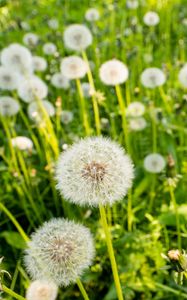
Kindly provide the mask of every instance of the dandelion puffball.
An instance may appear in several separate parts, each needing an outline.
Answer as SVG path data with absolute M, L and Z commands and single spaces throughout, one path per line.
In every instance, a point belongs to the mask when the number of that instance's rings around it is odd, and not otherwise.
M 5 116 L 12 116 L 17 114 L 20 108 L 19 104 L 14 98 L 7 96 L 1 96 L 0 99 L 0 115 Z
M 140 131 L 146 128 L 147 124 L 146 120 L 142 117 L 135 117 L 137 118 L 133 118 L 129 120 L 129 128 L 133 131 Z
M 69 56 L 62 59 L 61 64 L 61 71 L 62 75 L 70 80 L 75 79 L 81 78 L 85 76 L 88 68 L 86 62 L 81 58 L 77 56 Z
M 157 68 L 148 68 L 144 70 L 141 75 L 141 82 L 143 86 L 150 88 L 154 88 L 160 86 L 161 86 L 165 83 L 166 79 L 166 77 L 164 73 L 161 69 Z
M 148 155 L 147 155 L 144 160 L 144 167 L 148 172 L 153 173 L 158 173 L 162 172 L 162 171 L 165 167 L 166 163 L 164 158 L 163 157 L 163 156 L 158 153 L 153 153 Z
M 23 136 L 19 136 L 12 138 L 11 141 L 13 147 L 18 148 L 18 149 L 23 151 L 24 150 L 32 150 L 33 146 L 33 143 L 31 139 L 27 137 Z
M 35 76 L 31 76 L 30 78 L 26 79 L 22 82 L 20 84 L 18 88 L 18 94 L 21 99 L 25 102 L 29 102 L 34 101 L 37 99 L 42 99 L 46 97 L 48 93 L 48 88 L 44 81 L 42 81 L 39 77 Z
M 101 80 L 104 84 L 113 86 L 118 85 L 123 83 L 127 80 L 129 72 L 128 73 L 128 69 L 124 63 L 116 59 L 112 59 L 102 64 L 99 71 L 100 78 Z
M 70 123 L 73 119 L 73 113 L 71 111 L 63 110 L 61 113 L 61 122 L 66 125 Z
M 67 89 L 70 87 L 70 83 L 68 79 L 65 76 L 60 73 L 55 73 L 51 78 L 51 83 L 54 87 L 58 88 Z
M 37 280 L 36 280 L 32 282 L 31 283 L 27 290 L 26 295 L 26 299 L 29 300 L 55 300 L 57 297 L 58 289 L 57 285 L 52 282 Z
M 126 4 L 127 8 L 131 9 L 135 9 L 138 8 L 139 4 L 137 0 L 127 0 Z
M 53 219 L 48 222 L 46 222 L 31 236 L 31 240 L 28 244 L 28 248 L 25 253 L 25 264 L 28 271 L 32 278 L 33 279 L 40 279 L 52 281 L 59 286 L 66 286 L 74 282 L 82 275 L 83 271 L 91 265 L 94 255 L 94 246 L 92 236 L 89 229 L 80 224 L 77 224 L 72 221 L 69 221 L 62 218 L 57 219 Z
M 17 43 L 9 45 L 7 48 L 4 48 L 1 53 L 1 61 L 2 65 L 18 72 L 26 74 L 32 73 L 33 70 L 32 65 L 32 56 L 30 51 L 25 47 L 19 44 L 15 44 Z
M 67 27 L 64 32 L 64 42 L 66 47 L 72 50 L 79 51 L 81 51 L 87 48 L 92 42 L 92 35 L 90 31 L 85 25 L 78 24 L 74 24 Z
M 24 44 L 29 47 L 29 46 L 33 47 L 37 45 L 39 40 L 39 39 L 38 35 L 37 35 L 33 33 L 28 33 L 24 35 L 23 40 Z
M 43 57 L 37 56 L 33 56 L 32 59 L 33 67 L 34 71 L 45 71 L 47 67 L 47 62 Z
M 46 100 L 44 100 L 40 102 L 40 105 L 38 102 L 34 101 L 29 104 L 28 108 L 28 112 L 29 118 L 37 122 L 41 122 L 44 118 L 44 114 L 41 107 L 42 106 L 45 111 L 47 114 L 47 115 L 51 117 L 55 115 L 55 110 L 53 104 Z
M 87 10 L 85 14 L 85 19 L 90 22 L 93 22 L 99 20 L 100 14 L 99 16 L 99 12 L 98 10 L 94 8 L 91 8 Z
M 128 155 L 125 154 L 123 149 L 116 143 L 108 139 L 101 137 L 89 137 L 78 142 L 71 146 L 68 150 L 61 154 L 56 167 L 56 173 L 57 187 L 66 200 L 81 205 L 97 206 L 100 204 L 107 204 L 111 205 L 115 202 L 122 199 L 126 195 L 128 190 L 131 186 L 134 175 L 132 162 Z
M 4 66 L 0 66 L 0 89 L 5 90 L 15 90 L 17 88 L 21 78 L 19 73 L 15 71 L 10 68 Z
M 144 16 L 143 19 L 144 23 L 148 26 L 154 26 L 158 24 L 160 20 L 159 15 L 155 12 L 149 11 L 151 12 L 147 12 Z
M 145 106 L 140 102 L 136 101 L 131 103 L 130 103 L 127 108 L 126 111 L 126 115 L 130 117 L 139 117 L 143 115 L 145 111 Z
M 53 55 L 56 51 L 57 49 L 55 44 L 51 43 L 47 43 L 43 45 L 43 50 L 44 54 L 49 55 Z
M 53 18 L 54 19 L 50 19 L 48 22 L 48 25 L 50 28 L 56 30 L 54 29 L 58 29 L 59 25 L 59 24 L 58 20 Z
M 187 64 L 185 64 L 181 69 L 178 76 L 179 81 L 184 88 L 187 88 Z

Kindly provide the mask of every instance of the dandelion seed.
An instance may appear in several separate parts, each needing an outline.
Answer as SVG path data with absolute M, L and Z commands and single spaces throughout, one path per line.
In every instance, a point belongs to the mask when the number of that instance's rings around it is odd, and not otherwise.
M 128 69 L 125 64 L 124 64 L 120 61 L 116 59 L 111 59 L 113 60 L 108 61 L 101 65 L 99 72 L 100 78 L 101 80 L 104 84 L 113 86 L 118 85 L 123 83 L 127 80 L 129 72 L 128 73 Z
M 62 153 L 57 164 L 56 171 L 57 188 L 65 198 L 71 202 L 81 205 L 86 205 L 97 206 L 100 204 L 109 204 L 111 205 L 115 202 L 122 199 L 127 193 L 132 184 L 132 180 L 134 176 L 133 171 L 133 166 L 129 156 L 125 154 L 123 149 L 116 143 L 108 139 L 101 137 L 92 137 L 80 141 L 69 148 L 66 152 Z
M 21 79 L 21 77 L 19 73 L 9 68 L 4 66 L 0 66 L 0 89 L 5 90 L 15 90 L 18 86 L 19 83 Z
M 23 136 L 18 136 L 16 137 L 11 139 L 12 146 L 19 149 L 20 150 L 32 150 L 33 148 L 33 144 L 32 140 L 27 137 Z
M 92 42 L 92 36 L 90 30 L 84 25 L 77 24 L 73 24 L 73 25 L 68 26 L 64 32 L 64 42 L 66 47 L 72 50 L 79 51 L 85 50 Z
M 32 56 L 29 50 L 25 47 L 21 45 L 17 44 L 12 44 L 8 47 L 3 49 L 1 53 L 1 61 L 2 65 L 18 72 L 20 72 L 23 74 L 27 73 L 31 73 L 33 72 L 32 63 Z
M 42 81 L 39 77 L 35 76 L 32 76 L 28 79 L 27 79 L 20 83 L 19 87 L 18 88 L 18 94 L 21 99 L 25 102 L 31 102 L 36 100 L 36 98 L 42 99 L 46 97 L 48 93 L 48 88 L 44 81 Z
M 31 283 L 27 290 L 26 295 L 26 299 L 29 300 L 54 300 L 57 298 L 58 288 L 54 283 L 46 281 L 37 280 L 32 282 Z
M 143 19 L 144 23 L 148 26 L 155 26 L 159 23 L 160 19 L 158 14 L 155 12 L 149 11 L 151 12 L 147 12 L 144 16 Z
M 12 116 L 17 114 L 20 109 L 19 103 L 13 98 L 8 96 L 1 96 L 0 99 L 0 115 L 5 116 Z
M 93 22 L 99 20 L 100 17 L 99 12 L 98 10 L 94 8 L 91 8 L 87 10 L 85 14 L 85 19 L 90 22 Z
M 147 155 L 145 159 L 144 160 L 144 167 L 148 172 L 153 173 L 158 173 L 162 172 L 166 165 L 165 158 L 164 160 L 163 156 L 158 153 L 155 153 Z
M 158 68 L 148 68 L 144 70 L 141 75 L 141 83 L 146 87 L 150 88 L 154 88 L 160 86 L 161 86 L 165 83 L 166 79 L 166 77 L 162 70 L 161 70 Z
M 53 55 L 55 53 L 57 49 L 55 44 L 51 43 L 46 43 L 45 45 L 44 43 L 43 50 L 44 54 L 49 55 Z
M 62 75 L 70 80 L 72 79 L 76 79 L 81 78 L 85 76 L 87 72 L 87 65 L 83 59 L 77 56 L 70 56 L 63 59 L 62 58 L 61 65 L 61 71 Z
M 47 61 L 42 57 L 38 56 L 34 56 L 32 59 L 33 67 L 34 71 L 45 71 L 47 67 Z
M 94 248 L 92 236 L 88 228 L 84 227 L 83 225 L 77 224 L 72 221 L 68 221 L 64 219 L 53 219 L 48 222 L 46 222 L 31 236 L 31 240 L 28 244 L 28 248 L 25 254 L 25 264 L 29 273 L 33 279 L 40 279 L 52 281 L 59 286 L 66 286 L 74 282 L 82 275 L 83 271 L 91 265 L 94 255 Z
M 55 73 L 51 78 L 51 83 L 54 87 L 59 88 L 61 88 L 65 90 L 69 88 L 70 87 L 70 83 L 68 79 L 60 73 Z

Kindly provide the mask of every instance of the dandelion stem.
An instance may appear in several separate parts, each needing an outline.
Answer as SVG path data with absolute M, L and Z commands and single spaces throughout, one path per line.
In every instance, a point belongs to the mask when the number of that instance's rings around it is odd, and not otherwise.
M 4 212 L 9 218 L 15 226 L 22 237 L 26 243 L 30 240 L 29 239 L 28 237 L 20 225 L 8 209 L 1 203 L 0 204 L 0 210 L 1 208 Z
M 3 284 L 1 288 L 3 291 L 4 292 L 8 294 L 14 298 L 18 300 L 25 300 L 27 299 L 18 294 L 13 291 L 4 285 Z
M 82 295 L 85 300 L 89 300 L 89 299 L 88 295 L 80 279 L 78 277 L 77 281 L 76 281 L 80 291 Z
M 92 90 L 92 101 L 94 113 L 95 123 L 97 135 L 99 135 L 101 134 L 101 130 L 100 117 L 98 104 L 96 98 L 94 94 L 95 90 L 95 87 L 93 78 L 89 63 L 85 50 L 84 52 L 83 50 L 82 55 L 82 56 L 87 65 L 87 70 L 88 80 Z
M 177 290 L 162 284 L 156 282 L 155 284 L 157 287 L 169 292 L 170 292 L 174 294 L 184 298 L 187 299 L 187 294 L 182 293 L 181 291 L 177 291 Z
M 169 189 L 171 200 L 173 204 L 175 212 L 176 218 L 177 233 L 178 249 L 181 250 L 181 240 L 180 225 L 180 220 L 179 216 L 177 203 L 175 197 L 174 191 L 172 186 L 170 185 L 169 184 Z
M 111 234 L 108 227 L 106 215 L 105 209 L 100 203 L 99 207 L 102 224 L 105 234 L 108 251 L 110 259 L 113 275 L 115 284 L 118 297 L 119 300 L 123 300 L 123 295 L 121 286 L 120 282 L 119 277 L 117 266 L 115 258 L 114 251 L 112 243 Z
M 81 89 L 81 84 L 79 79 L 76 79 L 76 83 L 78 91 L 80 98 L 80 106 L 81 112 L 83 123 L 85 129 L 86 135 L 90 135 L 90 127 L 88 121 L 88 116 L 86 110 L 85 104 L 85 100 L 83 94 L 82 87 Z

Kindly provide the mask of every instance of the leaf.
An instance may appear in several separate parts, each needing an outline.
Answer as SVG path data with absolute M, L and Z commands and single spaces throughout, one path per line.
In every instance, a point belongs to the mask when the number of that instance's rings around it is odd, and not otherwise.
M 26 245 L 25 241 L 23 239 L 20 235 L 19 233 L 12 231 L 5 231 L 1 233 L 0 236 L 1 237 L 5 238 L 6 242 L 13 247 L 19 249 L 25 249 Z

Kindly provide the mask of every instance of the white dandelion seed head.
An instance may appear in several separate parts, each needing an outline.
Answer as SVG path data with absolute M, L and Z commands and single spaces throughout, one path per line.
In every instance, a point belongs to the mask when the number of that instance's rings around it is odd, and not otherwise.
M 99 11 L 97 9 L 93 8 L 89 8 L 86 12 L 85 15 L 85 19 L 90 22 L 93 22 L 99 20 L 100 16 Z
M 71 111 L 63 110 L 61 113 L 61 121 L 62 123 L 67 125 L 68 124 L 71 122 L 72 122 L 73 118 L 73 113 Z
M 28 115 L 30 119 L 34 121 L 39 122 L 43 121 L 44 117 L 43 112 L 41 108 L 41 107 L 38 102 L 34 101 L 30 103 L 28 107 Z M 43 109 L 45 109 L 45 110 L 49 117 L 53 117 L 55 114 L 55 109 L 52 103 L 46 100 L 42 100 L 40 104 L 42 105 Z
M 89 83 L 88 82 L 84 82 L 82 83 L 81 84 L 83 93 L 85 98 L 90 98 L 92 93 L 92 89 Z
M 184 88 L 187 88 L 187 64 L 185 64 L 181 69 L 178 76 L 179 81 Z
M 33 56 L 32 59 L 33 67 L 34 71 L 45 71 L 47 68 L 47 62 L 43 57 L 37 56 Z
M 92 42 L 92 35 L 90 31 L 85 25 L 78 24 L 74 24 L 67 27 L 64 32 L 64 42 L 66 47 L 72 50 L 79 51 L 81 51 L 87 48 Z
M 108 139 L 101 137 L 90 137 L 80 141 L 72 146 L 65 152 L 61 154 L 56 169 L 56 173 L 57 187 L 66 200 L 81 205 L 98 206 L 100 203 L 104 205 L 108 204 L 111 205 L 115 202 L 122 199 L 126 195 L 128 190 L 131 186 L 134 175 L 132 162 L 128 155 L 125 154 L 123 149 L 116 143 Z
M 127 79 L 129 74 L 128 69 L 124 63 L 116 59 L 112 59 L 102 64 L 99 71 L 100 78 L 101 80 L 104 84 L 113 86 L 118 85 L 124 83 Z
M 130 119 L 129 122 L 129 128 L 133 131 L 140 131 L 146 128 L 147 127 L 147 123 L 145 119 L 142 117 L 135 117 L 137 118 Z
M 62 59 L 60 69 L 61 67 L 61 71 L 62 75 L 69 79 L 69 80 L 81 78 L 85 76 L 88 68 L 86 62 L 81 58 L 77 56 L 69 56 Z
M 54 19 L 50 19 L 48 22 L 48 25 L 50 28 L 55 30 L 58 29 L 59 25 L 59 23 L 57 19 L 53 18 Z
M 146 170 L 147 171 L 151 173 L 160 173 L 165 168 L 166 164 L 165 160 L 161 154 L 157 153 L 153 153 L 148 155 L 147 155 L 144 160 L 144 167 Z
M 37 34 L 31 33 L 26 33 L 23 38 L 23 42 L 26 46 L 30 47 L 34 47 L 35 46 L 38 44 L 39 38 Z
M 127 0 L 126 4 L 127 8 L 131 9 L 135 9 L 138 8 L 139 4 L 137 0 Z
M 65 90 L 69 88 L 70 87 L 70 83 L 68 78 L 67 78 L 63 75 L 60 73 L 55 73 L 51 78 L 51 83 L 54 87 L 59 88 L 61 88 Z
M 0 89 L 5 90 L 13 90 L 17 89 L 19 83 L 21 79 L 21 77 L 19 73 L 15 71 L 8 67 L 2 66 L 0 66 Z
M 166 81 L 166 77 L 164 73 L 161 69 L 152 67 L 154 68 L 148 68 L 143 71 L 141 75 L 141 81 L 142 85 L 148 88 L 154 88 L 160 86 L 162 86 Z
M 21 25 L 22 29 L 26 30 L 30 30 L 30 26 L 27 22 L 23 21 L 22 20 Z
M 49 55 L 53 55 L 56 51 L 57 49 L 55 44 L 51 43 L 47 43 L 43 45 L 43 50 L 44 54 Z
M 143 18 L 144 23 L 148 26 L 156 26 L 160 21 L 159 15 L 155 12 L 151 11 L 150 11 L 146 13 Z
M 46 281 L 36 280 L 32 282 L 31 283 L 26 292 L 26 299 L 29 300 L 55 300 L 57 297 L 58 292 L 58 288 L 56 284 L 52 282 Z
M 43 279 L 51 281 L 60 286 L 67 286 L 71 283 L 74 283 L 78 277 L 82 275 L 83 271 L 91 265 L 94 255 L 94 245 L 92 236 L 89 229 L 82 225 L 74 223 L 73 221 L 69 221 L 62 218 L 57 219 L 53 219 L 48 222 L 46 222 L 31 236 L 31 240 L 28 244 L 28 248 L 25 254 L 25 264 L 29 274 L 31 275 L 32 279 Z
M 42 81 L 39 77 L 35 76 L 31 76 L 30 78 L 26 79 L 22 82 L 19 85 L 18 90 L 18 94 L 21 99 L 25 102 L 31 102 L 36 100 L 36 98 L 42 99 L 46 97 L 48 93 L 48 88 L 44 81 Z
M 0 115 L 5 116 L 12 116 L 17 114 L 20 108 L 19 104 L 14 98 L 7 96 L 1 96 L 0 99 Z
M 32 150 L 33 148 L 33 143 L 31 139 L 27 137 L 23 136 L 18 136 L 16 137 L 11 139 L 12 146 L 19 149 L 20 150 Z
M 19 44 L 12 44 L 5 48 L 3 49 L 1 53 L 1 62 L 3 66 L 8 67 L 11 69 L 21 73 L 22 74 L 24 73 L 29 74 L 33 72 L 32 63 L 32 56 L 30 51 L 25 47 Z
M 140 102 L 137 101 L 130 103 L 127 108 L 126 111 L 126 115 L 130 117 L 141 117 L 145 112 L 145 106 Z

